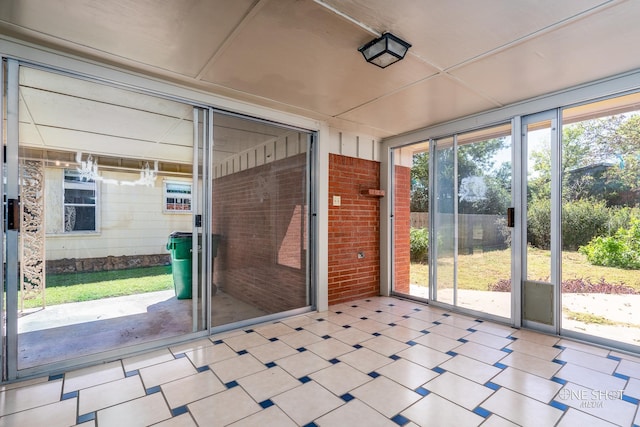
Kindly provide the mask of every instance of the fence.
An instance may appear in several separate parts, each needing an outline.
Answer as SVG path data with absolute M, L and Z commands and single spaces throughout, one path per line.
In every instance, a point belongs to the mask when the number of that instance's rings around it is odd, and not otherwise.
M 504 249 L 507 247 L 506 238 L 502 233 L 505 216 L 499 215 L 458 214 L 458 249 L 461 254 L 472 253 L 476 250 L 481 250 L 485 251 L 489 250 Z M 451 249 L 451 244 L 447 245 L 448 242 L 452 242 L 453 230 L 453 214 L 439 214 L 440 219 L 437 233 L 444 238 L 439 238 L 439 247 L 441 251 L 445 251 L 448 245 Z M 428 228 L 429 224 L 429 212 L 411 212 L 411 228 Z

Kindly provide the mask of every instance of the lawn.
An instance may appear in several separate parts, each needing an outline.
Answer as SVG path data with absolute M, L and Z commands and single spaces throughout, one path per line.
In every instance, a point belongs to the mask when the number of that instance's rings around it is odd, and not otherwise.
M 458 256 L 458 285 L 460 289 L 487 290 L 489 285 L 497 283 L 500 279 L 506 279 L 510 277 L 510 267 L 511 253 L 509 248 L 505 250 L 495 251 Z M 608 283 L 623 283 L 640 291 L 640 272 L 636 270 L 628 270 L 617 268 L 590 265 L 585 256 L 577 252 L 564 251 L 562 255 L 562 262 L 563 280 L 578 278 L 590 279 L 594 283 L 604 277 Z M 548 280 L 550 268 L 550 252 L 534 248 L 529 248 L 529 278 L 536 280 Z M 447 258 L 438 261 L 438 268 L 445 272 L 450 272 L 442 276 L 438 282 L 439 289 L 452 287 L 451 273 L 453 266 L 453 258 Z M 411 263 L 411 283 L 428 285 L 428 268 L 427 264 Z
M 46 306 L 66 303 L 86 301 L 99 299 L 172 289 L 173 285 L 171 266 L 158 266 L 154 267 L 144 267 L 131 269 L 94 272 L 58 274 L 46 275 Z M 40 307 L 42 303 L 40 297 L 24 301 L 24 308 L 31 308 Z

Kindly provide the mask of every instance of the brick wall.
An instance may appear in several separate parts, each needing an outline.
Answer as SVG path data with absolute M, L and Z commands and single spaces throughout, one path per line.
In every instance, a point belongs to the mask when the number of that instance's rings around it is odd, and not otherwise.
M 302 307 L 308 304 L 306 284 L 306 236 L 307 220 L 305 180 L 306 154 L 301 154 L 219 178 L 214 180 L 213 230 L 215 234 L 221 235 L 218 254 L 214 262 L 214 282 L 223 291 L 243 301 L 271 313 Z
M 410 191 L 411 187 L 410 176 L 411 168 L 396 165 L 394 171 L 394 203 L 395 207 L 394 214 L 394 277 L 393 282 L 395 292 L 410 294 L 410 228 L 411 224 L 410 207 Z
M 329 195 L 328 266 L 328 294 L 329 304 L 341 303 L 361 298 L 379 295 L 380 289 L 380 226 L 379 222 L 380 208 L 380 201 L 378 197 L 363 195 L 362 190 L 379 189 L 380 183 L 380 166 L 378 162 L 331 154 L 329 160 Z M 333 195 L 341 197 L 341 206 L 333 206 Z M 364 252 L 364 258 L 358 259 L 358 252 Z

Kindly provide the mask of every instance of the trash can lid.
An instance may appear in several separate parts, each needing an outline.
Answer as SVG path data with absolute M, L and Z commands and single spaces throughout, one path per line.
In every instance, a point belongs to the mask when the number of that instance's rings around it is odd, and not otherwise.
M 174 238 L 181 238 L 192 237 L 192 232 L 187 232 L 173 231 L 169 236 L 169 237 Z

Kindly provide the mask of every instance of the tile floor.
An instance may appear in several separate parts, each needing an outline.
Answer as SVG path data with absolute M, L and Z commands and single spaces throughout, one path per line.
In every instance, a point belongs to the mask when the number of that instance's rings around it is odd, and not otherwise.
M 414 302 L 382 297 L 333 306 L 326 312 L 303 315 L 245 330 L 239 330 L 101 365 L 0 387 L 0 426 L 167 426 L 459 426 L 640 426 L 640 357 L 634 356 L 467 317 Z

